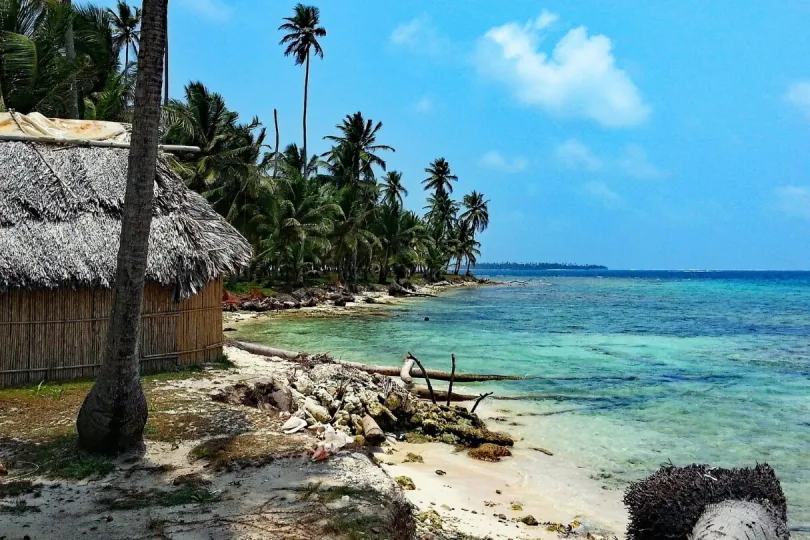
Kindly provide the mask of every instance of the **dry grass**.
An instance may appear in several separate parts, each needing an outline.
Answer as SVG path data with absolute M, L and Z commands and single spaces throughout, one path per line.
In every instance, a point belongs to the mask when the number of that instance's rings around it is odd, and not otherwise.
M 213 470 L 231 469 L 235 467 L 258 466 L 280 459 L 300 456 L 308 450 L 310 445 L 310 440 L 306 438 L 268 433 L 254 433 L 216 438 L 204 442 L 193 448 L 189 455 L 189 461 L 208 460 Z

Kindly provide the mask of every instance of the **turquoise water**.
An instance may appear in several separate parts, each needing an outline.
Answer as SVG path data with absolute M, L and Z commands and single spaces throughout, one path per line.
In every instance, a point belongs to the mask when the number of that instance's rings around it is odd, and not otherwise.
M 341 318 L 267 321 L 246 330 L 248 336 L 280 347 L 330 353 L 339 358 L 397 365 L 409 350 L 431 367 L 449 369 L 450 352 L 457 354 L 459 370 L 522 374 L 536 378 L 521 381 L 462 387 L 462 391 L 494 390 L 498 396 L 524 396 L 525 400 L 492 402 L 489 406 L 523 412 L 518 434 L 543 444 L 605 479 L 606 486 L 615 489 L 671 460 L 675 464 L 703 462 L 719 466 L 745 466 L 767 461 L 776 469 L 788 498 L 791 525 L 799 535 L 810 528 L 810 273 L 603 272 L 598 278 L 594 273 L 514 272 L 502 279 L 529 280 L 525 286 L 499 286 L 451 291 L 439 299 L 417 301 L 391 309 L 387 318 L 376 315 Z

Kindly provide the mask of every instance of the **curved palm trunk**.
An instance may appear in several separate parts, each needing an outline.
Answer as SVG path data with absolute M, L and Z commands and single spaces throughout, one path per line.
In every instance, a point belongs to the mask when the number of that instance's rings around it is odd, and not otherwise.
M 142 446 L 143 431 L 147 418 L 147 405 L 139 380 L 139 348 L 141 313 L 152 212 L 157 153 L 163 55 L 165 47 L 165 23 L 167 0 L 143 0 L 142 46 L 139 52 L 139 67 L 135 95 L 135 109 L 128 165 L 128 172 L 114 290 L 114 298 L 102 365 L 95 384 L 86 398 L 79 412 L 77 426 L 80 446 L 86 450 L 99 453 L 118 453 Z
M 308 93 L 308 87 L 310 63 L 310 58 L 309 51 L 307 51 L 305 74 L 304 99 L 303 106 L 303 153 L 304 157 L 303 170 L 305 177 L 307 174 L 307 166 L 309 159 L 307 151 L 307 115 Z
M 75 73 L 70 78 L 68 115 L 70 119 L 79 119 L 78 98 L 78 92 Z M 65 50 L 68 63 L 75 64 L 75 47 L 73 25 L 72 20 L 66 31 L 65 38 Z M 63 5 L 72 6 L 72 0 L 63 0 Z
M 470 275 L 470 261 L 469 256 L 466 261 L 466 268 L 465 275 Z

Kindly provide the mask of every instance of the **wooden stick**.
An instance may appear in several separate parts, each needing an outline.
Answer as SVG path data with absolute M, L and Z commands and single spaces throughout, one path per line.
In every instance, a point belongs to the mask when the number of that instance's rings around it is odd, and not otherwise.
M 481 401 L 487 397 L 492 395 L 494 393 L 492 392 L 488 392 L 490 393 L 481 394 L 476 400 L 470 412 L 474 413 L 477 407 Z
M 446 404 L 449 408 L 450 402 L 450 398 L 451 398 L 454 379 L 456 366 L 456 359 L 454 353 L 451 353 L 452 366 L 447 398 Z
M 421 369 L 426 381 L 431 398 L 433 404 L 436 404 L 436 399 L 432 387 L 429 376 L 428 376 L 427 372 L 422 364 L 419 359 L 418 359 L 409 352 L 407 358 L 412 359 L 416 362 L 420 369 Z

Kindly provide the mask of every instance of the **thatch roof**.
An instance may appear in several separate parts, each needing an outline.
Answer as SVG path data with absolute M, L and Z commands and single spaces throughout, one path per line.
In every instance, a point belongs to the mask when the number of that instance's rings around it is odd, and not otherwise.
M 10 288 L 109 287 L 114 279 L 129 151 L 125 149 L 88 147 L 0 141 L 0 293 Z M 252 249 L 242 236 L 209 206 L 201 196 L 189 190 L 161 156 L 158 161 L 153 215 L 146 280 L 175 288 L 182 298 L 193 295 L 207 283 L 225 274 L 233 273 L 249 264 Z

